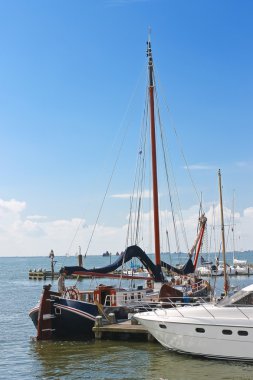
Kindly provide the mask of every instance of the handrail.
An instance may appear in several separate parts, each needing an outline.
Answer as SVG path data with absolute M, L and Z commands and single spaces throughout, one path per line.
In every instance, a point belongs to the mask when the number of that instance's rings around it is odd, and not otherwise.
M 197 306 L 201 306 L 213 319 L 217 319 L 217 316 L 216 316 L 205 306 L 209 304 L 202 299 L 201 298 L 201 302 L 192 303 L 176 302 L 169 298 L 167 298 L 166 301 L 160 301 L 156 303 L 151 304 L 146 303 L 146 305 L 141 305 L 140 303 L 140 307 L 141 307 L 147 311 L 151 311 L 151 310 L 157 315 L 158 315 L 158 311 L 164 311 L 165 316 L 168 308 L 168 307 L 172 308 L 178 312 L 183 318 L 187 318 L 186 317 L 183 313 L 183 307 L 185 306 L 192 307 Z M 234 308 L 238 310 L 243 316 L 249 320 L 250 320 L 250 318 L 247 314 L 243 312 L 240 307 L 234 305 Z M 178 297 L 173 297 L 176 298 Z M 156 306 L 155 308 L 153 307 Z
M 239 308 L 241 307 L 236 306 L 239 311 L 249 320 L 250 318 Z
M 204 305 L 200 305 L 215 319 L 216 319 L 214 315 L 208 310 L 206 308 Z

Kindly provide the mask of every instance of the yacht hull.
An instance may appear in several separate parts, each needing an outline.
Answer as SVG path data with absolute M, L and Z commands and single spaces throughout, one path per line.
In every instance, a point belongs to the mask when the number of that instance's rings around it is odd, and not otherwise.
M 171 350 L 186 354 L 228 360 L 253 361 L 253 310 L 238 308 L 227 309 L 228 318 L 222 314 L 223 310 L 218 308 L 213 307 L 204 309 L 201 305 L 194 307 L 183 307 L 179 312 L 174 309 L 169 310 L 141 313 L 135 315 L 136 319 L 147 328 L 150 333 L 165 347 Z

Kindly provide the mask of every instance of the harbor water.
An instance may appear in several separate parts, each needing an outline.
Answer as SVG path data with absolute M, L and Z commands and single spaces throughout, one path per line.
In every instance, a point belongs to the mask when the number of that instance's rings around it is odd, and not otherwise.
M 69 380 L 84 379 L 120 379 L 124 380 L 141 379 L 160 380 L 219 379 L 253 379 L 253 364 L 212 360 L 195 358 L 170 352 L 157 343 L 147 342 L 109 341 L 54 341 L 38 342 L 34 339 L 36 331 L 28 315 L 29 311 L 37 302 L 40 296 L 43 285 L 52 281 L 50 280 L 28 280 L 28 269 L 41 268 L 51 269 L 48 257 L 16 258 L 1 258 L 0 260 L 1 267 L 0 286 L 0 379 L 10 379 L 14 380 L 51 379 Z M 105 266 L 109 261 L 109 257 L 91 256 L 85 260 L 85 267 Z M 231 277 L 231 284 L 242 287 L 253 282 L 253 276 Z M 76 265 L 78 260 L 74 257 L 70 258 L 56 257 L 56 271 L 63 265 Z M 90 280 L 81 280 L 80 287 L 86 288 L 91 285 Z M 67 286 L 75 284 L 75 280 L 67 280 Z M 218 279 L 217 283 L 222 289 L 222 279 Z M 250 253 L 243 255 L 251 262 Z M 57 288 L 55 280 L 52 287 Z M 105 281 L 100 279 L 100 283 Z

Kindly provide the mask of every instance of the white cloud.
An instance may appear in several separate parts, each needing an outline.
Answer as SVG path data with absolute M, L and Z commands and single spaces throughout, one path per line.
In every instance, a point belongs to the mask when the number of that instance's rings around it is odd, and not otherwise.
M 126 199 L 130 199 L 132 195 L 133 194 L 127 193 L 124 193 L 120 194 L 115 194 L 111 196 L 111 198 L 115 198 Z
M 18 213 L 22 212 L 25 208 L 26 207 L 26 203 L 25 202 L 21 202 L 14 199 L 7 201 L 0 199 L 0 213 L 6 213 L 10 212 L 14 213 Z
M 32 216 L 27 216 L 27 219 L 34 220 L 41 220 L 39 221 L 44 220 L 48 219 L 47 218 L 46 216 L 36 215 L 30 215 Z
M 20 221 L 16 222 L 13 226 L 13 234 L 16 234 L 20 236 L 22 235 L 24 236 L 28 236 L 36 238 L 37 237 L 44 236 L 46 235 L 43 229 L 39 224 L 40 223 L 33 222 L 27 219 L 28 220 Z
M 0 234 L 1 254 L 5 256 L 47 256 L 52 248 L 56 255 L 64 255 L 67 253 L 74 255 L 78 251 L 78 246 L 82 246 L 82 251 L 84 254 L 87 247 L 94 228 L 88 221 L 80 218 L 49 220 L 44 216 L 35 215 L 27 217 L 22 216 L 27 203 L 14 200 L 8 201 L 0 200 L 0 211 L 3 215 L 0 219 Z M 132 239 L 129 239 L 128 244 L 135 244 L 135 235 L 133 230 L 128 231 L 128 225 L 126 223 L 118 226 L 111 226 L 99 224 L 95 230 L 94 236 L 90 245 L 89 254 L 100 254 L 107 250 L 113 253 L 124 250 L 126 242 L 127 231 Z M 253 219 L 253 208 L 251 205 L 241 213 L 235 212 L 235 229 L 238 242 L 238 249 L 243 250 L 253 249 L 252 221 Z M 141 228 L 138 242 L 142 248 L 148 252 L 153 251 L 153 225 L 149 218 L 153 216 L 153 211 L 142 213 L 141 220 Z M 188 248 L 191 248 L 196 236 L 199 211 L 198 206 L 194 206 L 182 211 L 188 243 Z M 160 214 L 161 222 L 161 243 L 162 251 L 167 249 L 166 231 L 168 229 L 171 251 L 175 251 L 176 247 L 173 229 L 174 229 L 170 210 L 162 210 Z M 206 214 L 208 220 L 209 232 L 213 219 L 215 219 L 217 240 L 220 240 L 220 210 L 218 205 L 214 209 L 210 206 Z M 225 228 L 227 235 L 229 220 L 231 224 L 231 209 L 224 207 Z M 183 241 L 183 233 L 181 232 L 179 219 L 176 216 L 176 224 L 178 231 L 179 241 Z M 180 250 L 186 251 L 186 245 L 181 243 Z M 228 245 L 228 251 L 232 247 Z M 135 215 L 132 215 L 134 221 Z
M 132 197 L 136 198 L 138 198 L 136 197 L 140 195 L 134 194 L 134 195 L 130 193 L 123 193 L 121 194 L 115 194 L 110 197 L 112 198 L 129 199 Z M 147 199 L 152 198 L 152 193 L 148 190 L 146 190 L 142 192 L 142 195 L 141 193 L 142 198 L 146 198 Z
M 217 170 L 218 168 L 216 166 L 204 164 L 193 164 L 188 166 L 184 166 L 184 169 L 197 170 Z
M 253 207 L 248 207 L 250 208 L 246 208 L 243 213 L 245 217 L 253 218 Z

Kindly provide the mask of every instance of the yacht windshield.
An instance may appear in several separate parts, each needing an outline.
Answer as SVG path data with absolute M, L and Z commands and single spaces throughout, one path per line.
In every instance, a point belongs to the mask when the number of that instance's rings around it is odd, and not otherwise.
M 225 298 L 219 302 L 219 306 L 227 306 L 238 305 L 249 306 L 253 306 L 253 292 L 251 291 L 240 290 L 231 296 Z

